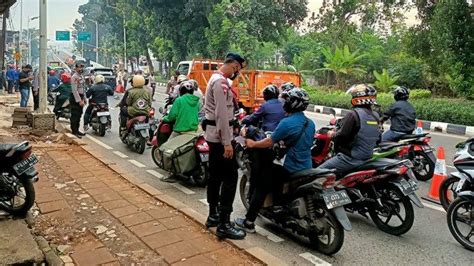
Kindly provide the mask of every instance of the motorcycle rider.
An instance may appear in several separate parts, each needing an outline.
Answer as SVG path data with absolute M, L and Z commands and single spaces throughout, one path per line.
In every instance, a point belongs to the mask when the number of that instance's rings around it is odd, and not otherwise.
M 263 92 L 263 97 L 265 101 L 259 109 L 255 112 L 243 119 L 242 123 L 246 125 L 255 125 L 259 122 L 262 122 L 262 129 L 265 131 L 269 131 L 273 132 L 278 125 L 281 120 L 285 117 L 285 112 L 282 104 L 278 99 L 280 93 L 278 89 L 275 85 L 269 85 L 264 88 Z
M 280 93 L 282 98 L 284 111 L 288 113 L 287 117 L 281 120 L 277 127 L 271 136 L 259 141 L 254 141 L 250 139 L 245 140 L 247 148 L 266 149 L 273 147 L 274 143 L 284 142 L 286 147 L 286 153 L 282 167 L 274 165 L 271 160 L 262 161 L 263 164 L 262 169 L 272 169 L 272 171 L 267 171 L 257 179 L 255 190 L 250 200 L 250 205 L 245 218 L 239 218 L 234 221 L 236 225 L 251 233 L 255 233 L 255 221 L 259 211 L 263 204 L 266 196 L 271 190 L 273 186 L 275 190 L 274 197 L 274 206 L 278 205 L 279 194 L 281 190 L 281 186 L 292 174 L 312 168 L 311 149 L 315 132 L 315 123 L 305 116 L 304 112 L 309 104 L 309 95 L 302 89 L 296 87 Z
M 334 148 L 338 155 L 331 158 L 317 168 L 334 169 L 341 176 L 353 169 L 357 168 L 368 160 L 372 158 L 373 150 L 380 140 L 381 134 L 379 128 L 379 115 L 371 109 L 376 102 L 377 91 L 371 85 L 363 84 L 360 84 L 352 86 L 347 92 L 352 95 L 352 100 L 353 110 L 347 114 L 342 120 L 342 127 L 336 131 L 331 133 L 334 144 Z
M 227 79 L 234 79 L 238 76 L 239 72 L 245 65 L 246 60 L 237 54 L 229 53 L 226 57 L 224 63 L 211 77 L 208 83 L 205 95 L 205 118 L 202 125 L 205 132 L 204 136 L 210 148 L 209 159 L 209 178 L 207 188 L 207 200 L 209 204 L 209 215 L 206 222 L 207 228 L 217 226 L 216 235 L 221 238 L 241 239 L 245 238 L 245 232 L 235 227 L 230 221 L 230 216 L 235 195 L 238 177 L 237 166 L 234 155 L 232 144 L 233 135 L 232 122 L 234 115 L 234 95 L 231 90 L 231 87 Z
M 416 112 L 413 106 L 408 102 L 409 96 L 409 90 L 405 87 L 399 86 L 393 91 L 395 102 L 390 107 L 384 114 L 382 118 L 381 123 L 382 125 L 386 120 L 390 119 L 391 122 L 390 129 L 382 135 L 382 142 L 391 141 L 398 142 L 403 136 L 412 133 L 416 126 Z
M 70 99 L 72 91 L 71 84 L 71 76 L 70 74 L 65 72 L 65 73 L 61 74 L 61 80 L 62 84 L 52 90 L 52 92 L 58 92 L 59 94 L 56 98 L 55 105 L 53 111 L 55 113 L 60 110 L 66 101 Z
M 121 109 L 120 116 L 121 128 L 122 132 L 127 130 L 126 125 L 127 120 L 139 116 L 148 116 L 152 104 L 150 91 L 145 87 L 144 87 L 146 82 L 144 77 L 141 75 L 134 75 L 131 81 L 132 88 L 127 91 L 122 102 L 120 103 Z
M 177 85 L 176 85 L 172 88 L 171 92 L 168 97 L 165 101 L 165 107 L 163 108 L 167 109 L 168 106 L 173 104 L 177 97 L 178 98 L 180 94 L 179 90 L 180 88 L 180 84 L 185 81 L 187 81 L 189 80 L 187 76 L 185 75 L 179 75 L 177 78 Z
M 112 88 L 104 83 L 106 78 L 102 75 L 96 75 L 94 79 L 95 84 L 86 92 L 86 96 L 89 100 L 89 104 L 85 111 L 84 118 L 84 131 L 87 131 L 91 122 L 91 114 L 95 104 L 108 104 L 107 96 L 113 96 L 114 92 Z
M 56 75 L 56 71 L 54 70 L 50 70 L 49 73 L 48 80 L 47 78 L 48 94 L 51 90 L 51 89 L 55 88 L 59 86 L 60 82 L 59 78 Z
M 287 82 L 283 84 L 280 87 L 280 91 L 282 92 L 287 91 L 296 87 L 293 82 Z
M 200 108 L 199 97 L 195 96 L 194 93 L 196 89 L 196 83 L 192 80 L 188 80 L 190 81 L 185 81 L 180 84 L 180 96 L 175 100 L 173 105 L 168 115 L 163 117 L 163 122 L 168 123 L 174 123 L 173 127 L 173 131 L 171 135 L 170 134 L 170 139 L 182 134 L 186 132 L 196 132 L 198 128 L 198 113 Z
M 84 77 L 82 76 L 84 65 L 82 64 L 75 64 L 75 72 L 71 78 L 72 92 L 70 99 L 70 103 L 71 115 L 70 121 L 72 134 L 79 138 L 86 135 L 84 133 L 79 131 L 81 117 L 83 112 L 83 106 L 85 105 L 84 90 Z

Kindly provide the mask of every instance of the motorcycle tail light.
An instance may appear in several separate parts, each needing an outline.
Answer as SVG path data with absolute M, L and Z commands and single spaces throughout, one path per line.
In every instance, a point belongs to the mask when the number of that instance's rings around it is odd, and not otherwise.
M 431 137 L 426 137 L 422 140 L 423 142 L 423 143 L 427 144 L 431 141 Z
M 386 170 L 387 173 L 398 175 L 403 175 L 410 169 L 407 166 L 403 165 L 404 166 L 399 166 L 401 167 Z
M 155 108 L 151 108 L 150 112 L 149 113 L 150 118 L 153 118 L 155 114 Z
M 403 146 L 399 151 L 399 156 L 402 157 L 409 153 L 410 147 L 411 146 Z
M 23 160 L 25 160 L 29 158 L 32 153 L 32 149 L 30 149 L 21 154 L 20 158 Z
M 197 150 L 200 152 L 209 152 L 209 146 L 207 142 L 206 142 L 204 138 L 199 138 L 197 142 L 196 143 Z
M 322 187 L 327 189 L 328 188 L 334 187 L 336 184 L 336 175 L 331 175 L 327 176 L 326 180 L 323 182 Z

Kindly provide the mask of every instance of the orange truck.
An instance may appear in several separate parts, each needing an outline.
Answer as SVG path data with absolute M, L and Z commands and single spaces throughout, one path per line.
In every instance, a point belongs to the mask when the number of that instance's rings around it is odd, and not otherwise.
M 252 111 L 260 106 L 264 102 L 262 91 L 267 85 L 272 84 L 278 87 L 287 82 L 292 82 L 297 86 L 301 86 L 302 80 L 300 73 L 295 72 L 264 70 L 243 70 L 237 78 L 232 83 L 232 87 L 237 93 L 239 103 L 248 110 Z M 208 82 L 212 74 L 223 64 L 223 60 L 199 59 L 195 59 L 191 61 L 184 61 L 180 62 L 177 69 L 182 74 L 186 75 L 191 79 L 195 79 L 198 83 L 201 90 L 204 94 L 207 87 Z

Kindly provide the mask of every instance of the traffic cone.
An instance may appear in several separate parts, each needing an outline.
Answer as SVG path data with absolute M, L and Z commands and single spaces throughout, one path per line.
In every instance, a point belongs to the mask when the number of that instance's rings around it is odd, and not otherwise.
M 421 122 L 421 120 L 417 120 L 417 126 L 415 130 L 415 133 L 418 134 L 423 134 L 422 120 Z
M 437 155 L 437 160 L 436 162 L 429 193 L 427 196 L 433 200 L 439 201 L 439 190 L 440 186 L 443 181 L 443 180 L 447 178 L 447 173 L 445 159 L 445 155 L 444 146 L 443 148 L 442 146 L 438 148 Z

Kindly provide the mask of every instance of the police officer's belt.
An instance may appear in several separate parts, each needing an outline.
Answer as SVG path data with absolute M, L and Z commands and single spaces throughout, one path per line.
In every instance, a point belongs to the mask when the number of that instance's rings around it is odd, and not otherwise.
M 205 123 L 207 125 L 216 126 L 216 121 L 214 120 L 208 120 L 206 119 L 202 122 Z M 233 126 L 234 124 L 234 120 L 230 120 L 232 121 L 229 121 L 229 126 Z

